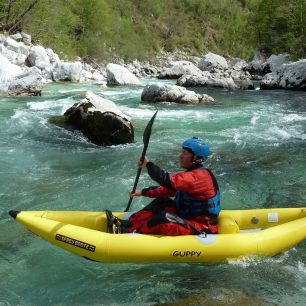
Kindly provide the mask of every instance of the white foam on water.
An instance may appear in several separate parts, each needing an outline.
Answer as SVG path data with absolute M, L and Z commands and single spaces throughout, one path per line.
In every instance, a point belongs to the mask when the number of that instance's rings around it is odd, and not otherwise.
M 239 131 L 236 131 L 233 137 L 234 141 L 237 145 L 240 145 L 242 143 L 241 139 L 241 135 Z
M 19 120 L 24 123 L 28 123 L 30 122 L 29 118 L 29 114 L 28 114 L 27 110 L 18 110 L 18 108 L 15 112 L 15 114 L 11 116 L 11 119 Z
M 114 96 L 134 96 L 136 94 L 140 94 L 142 92 L 143 88 L 138 88 L 138 87 L 134 89 L 121 90 L 123 89 L 115 90 L 107 90 L 100 92 L 105 96 L 109 96 L 107 97 Z
M 22 117 L 22 115 L 26 113 L 25 111 L 17 110 L 16 110 L 14 114 L 14 115 L 11 116 L 12 119 L 17 119 L 21 117 Z
M 48 101 L 43 101 L 45 102 L 30 102 L 26 104 L 28 105 L 30 109 L 35 110 L 44 110 L 52 108 L 52 102 Z
M 256 256 L 244 256 L 237 259 L 228 259 L 228 264 L 236 266 L 241 266 L 239 267 L 247 268 L 251 266 L 255 266 L 259 264 L 260 264 L 260 257 Z
M 86 88 L 79 87 L 81 88 L 69 89 L 64 89 L 58 90 L 58 93 L 68 93 L 73 92 L 71 93 L 76 92 L 83 92 L 89 90 Z
M 278 146 L 285 140 L 293 139 L 292 138 L 305 140 L 306 138 L 305 128 L 303 124 L 298 123 L 282 124 L 284 125 L 278 124 L 267 122 L 262 121 L 260 125 L 257 124 L 249 126 L 242 125 L 235 127 L 227 128 L 217 132 L 217 137 L 222 137 L 222 143 L 234 143 L 238 146 L 244 146 L 249 143 L 261 143 L 270 146 Z M 252 119 L 254 124 L 257 120 L 254 116 Z M 211 120 L 208 118 L 208 122 Z
M 300 261 L 298 263 L 298 271 L 301 272 L 305 277 L 306 275 L 306 267 L 305 263 L 304 263 Z
M 152 109 L 147 108 L 147 109 L 138 108 L 134 108 L 122 106 L 120 108 L 122 112 L 123 112 L 128 115 L 133 119 L 144 119 L 151 118 L 155 112 L 156 110 L 152 108 Z
M 279 264 L 283 263 L 289 256 L 289 252 L 295 251 L 295 249 L 293 249 L 286 252 L 280 254 L 274 257 L 264 257 L 256 255 L 244 256 L 240 257 L 236 259 L 228 259 L 228 263 L 232 265 L 240 266 L 244 268 L 249 268 L 247 267 L 261 265 L 264 263 L 272 264 L 271 263 Z
M 304 121 L 306 121 L 306 117 L 298 114 L 288 114 L 290 115 L 285 115 L 282 119 L 283 121 L 288 122 Z
M 250 121 L 251 125 L 255 126 L 257 122 L 257 120 L 261 117 L 257 115 L 256 115 L 252 117 Z
M 306 133 L 301 134 L 298 138 L 300 138 L 302 140 L 306 140 Z
M 28 106 L 30 110 L 37 111 L 41 111 L 44 113 L 48 113 L 50 116 L 50 111 L 52 110 L 61 115 L 76 102 L 73 98 L 64 98 L 66 99 L 53 100 L 49 100 L 37 102 L 28 102 L 27 105 Z
M 273 136 L 277 136 L 275 137 L 283 139 L 288 139 L 292 137 L 292 135 L 283 129 L 280 128 L 276 126 L 272 126 L 274 127 L 270 127 L 267 132 Z
M 205 120 L 209 120 L 211 113 L 191 110 L 175 110 L 177 109 L 169 110 L 171 109 L 161 110 L 159 108 L 158 113 L 158 120 L 166 119 L 169 120 L 176 120 L 180 118 L 185 119 L 201 120 L 201 121 Z M 146 105 L 144 109 L 140 106 L 139 108 L 134 108 L 122 106 L 120 108 L 123 112 L 132 117 L 132 118 L 143 119 L 151 118 L 156 111 L 158 109 L 152 108 L 154 107 L 149 108 Z

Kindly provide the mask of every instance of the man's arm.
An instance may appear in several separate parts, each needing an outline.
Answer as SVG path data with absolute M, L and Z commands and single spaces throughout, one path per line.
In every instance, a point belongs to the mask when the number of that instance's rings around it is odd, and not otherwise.
M 149 176 L 156 182 L 161 186 L 166 187 L 164 188 L 172 189 L 174 188 L 171 182 L 169 173 L 163 170 L 156 165 L 152 162 L 149 161 L 146 165 Z

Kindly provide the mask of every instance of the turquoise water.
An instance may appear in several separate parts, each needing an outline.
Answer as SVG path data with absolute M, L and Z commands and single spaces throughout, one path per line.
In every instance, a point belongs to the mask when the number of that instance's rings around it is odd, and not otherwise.
M 181 105 L 166 103 L 156 105 L 141 103 L 140 98 L 142 88 L 150 80 L 142 80 L 142 87 L 105 88 L 88 84 L 52 84 L 45 86 L 42 97 L 14 98 L 0 98 L 0 248 L 0 305 L 150 305 L 166 303 L 177 305 L 305 305 L 306 295 L 306 242 L 302 243 L 293 249 L 276 257 L 261 260 L 247 259 L 226 264 L 207 266 L 199 264 L 102 264 L 90 262 L 55 247 L 35 236 L 9 217 L 7 213 L 10 209 L 25 210 L 103 210 L 107 208 L 116 211 L 124 209 L 128 201 L 128 192 L 132 187 L 136 173 L 136 161 L 142 150 L 142 133 L 156 106 L 160 109 L 154 126 L 148 151 L 148 157 L 170 172 L 178 171 L 178 157 L 180 144 L 186 137 L 197 136 L 207 139 L 214 153 L 206 164 L 216 173 L 222 192 L 223 208 L 234 209 L 306 206 L 306 93 L 286 91 L 240 91 L 230 92 L 222 90 L 194 89 L 199 92 L 211 95 L 216 101 L 215 106 Z M 135 130 L 135 143 L 114 147 L 98 147 L 90 143 L 79 133 L 73 133 L 47 123 L 50 116 L 63 114 L 66 109 L 83 98 L 88 89 L 100 94 L 115 102 L 122 111 L 131 117 Z M 137 198 L 133 201 L 132 210 L 138 210 L 150 200 Z M 153 184 L 144 170 L 139 183 L 140 188 Z

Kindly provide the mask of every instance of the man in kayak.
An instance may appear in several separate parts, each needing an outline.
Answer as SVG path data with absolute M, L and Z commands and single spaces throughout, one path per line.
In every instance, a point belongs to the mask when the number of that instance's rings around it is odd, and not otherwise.
M 112 215 L 111 211 L 107 211 L 108 223 L 109 232 L 120 233 L 135 232 L 145 234 L 157 234 L 174 236 L 181 235 L 191 235 L 203 233 L 217 233 L 218 229 L 217 220 L 218 215 L 221 209 L 220 204 L 220 194 L 217 181 L 212 172 L 203 166 L 203 162 L 207 159 L 210 154 L 209 145 L 201 139 L 195 137 L 185 140 L 182 144 L 182 149 L 179 158 L 181 167 L 187 170 L 176 174 L 169 174 L 150 161 L 146 158 L 142 161 L 138 161 L 138 167 L 142 168 L 146 167 L 149 175 L 159 186 L 150 187 L 130 193 L 130 196 L 142 196 L 155 198 L 151 203 L 141 210 L 135 213 L 127 220 L 120 220 Z

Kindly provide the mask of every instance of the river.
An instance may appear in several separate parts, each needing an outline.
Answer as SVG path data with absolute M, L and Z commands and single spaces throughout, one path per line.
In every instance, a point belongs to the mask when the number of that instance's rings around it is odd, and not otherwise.
M 306 241 L 287 252 L 272 258 L 262 259 L 247 258 L 219 265 L 185 264 L 104 264 L 87 261 L 54 246 L 35 236 L 8 216 L 8 210 L 124 210 L 128 201 L 128 191 L 132 188 L 136 173 L 136 162 L 142 150 L 142 132 L 157 107 L 159 111 L 155 121 L 147 156 L 169 172 L 178 172 L 178 156 L 181 142 L 192 135 L 206 139 L 214 153 L 206 163 L 215 173 L 219 181 L 223 209 L 237 209 L 306 206 L 306 92 L 273 90 L 269 91 L 229 91 L 218 89 L 194 89 L 200 93 L 207 93 L 217 101 L 213 106 L 162 103 L 154 105 L 141 102 L 140 97 L 144 85 L 153 80 L 143 79 L 142 86 L 105 88 L 92 84 L 59 83 L 46 85 L 41 97 L 0 97 L 0 104 L 0 248 L 0 305 L 161 305 L 262 305 L 305 305 L 306 295 Z M 107 147 L 99 147 L 90 143 L 79 133 L 74 133 L 48 123 L 50 116 L 63 114 L 66 109 L 83 98 L 86 90 L 91 90 L 115 102 L 122 111 L 131 117 L 135 130 L 135 144 Z M 147 204 L 150 200 L 137 198 L 132 202 L 132 210 L 137 210 Z M 153 184 L 144 170 L 139 183 L 140 188 Z

